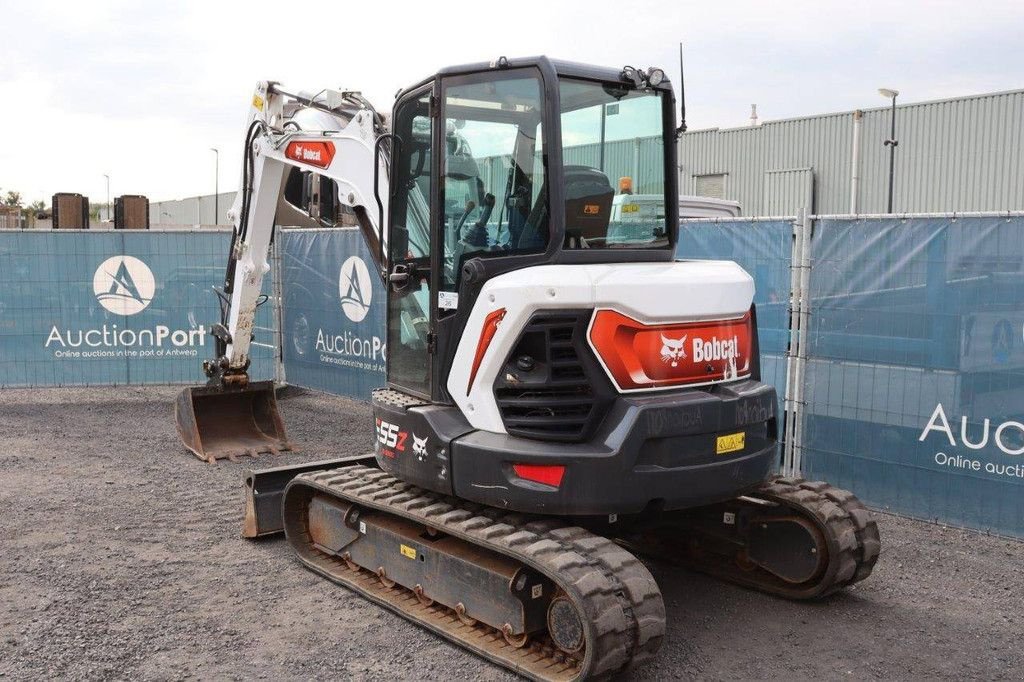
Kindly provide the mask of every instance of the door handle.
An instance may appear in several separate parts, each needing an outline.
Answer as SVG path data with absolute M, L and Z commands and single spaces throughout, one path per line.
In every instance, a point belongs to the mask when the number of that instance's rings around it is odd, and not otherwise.
M 404 288 L 408 284 L 412 274 L 412 270 L 410 266 L 406 264 L 396 264 L 392 270 L 388 277 L 389 282 L 394 290 L 399 291 Z

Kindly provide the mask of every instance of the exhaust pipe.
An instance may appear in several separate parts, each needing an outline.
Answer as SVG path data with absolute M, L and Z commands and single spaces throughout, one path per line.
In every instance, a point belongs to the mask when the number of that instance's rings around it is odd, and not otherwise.
M 287 440 L 283 423 L 278 410 L 272 381 L 250 383 L 242 388 L 215 386 L 189 387 L 181 392 L 175 402 L 175 420 L 179 436 L 184 446 L 199 458 L 210 463 L 226 458 L 233 461 L 240 456 L 256 457 L 260 453 L 276 454 L 291 450 L 292 446 Z

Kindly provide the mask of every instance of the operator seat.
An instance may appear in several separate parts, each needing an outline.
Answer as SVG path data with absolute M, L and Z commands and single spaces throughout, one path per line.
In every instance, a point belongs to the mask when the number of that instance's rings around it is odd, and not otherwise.
M 566 241 L 569 246 L 580 247 L 580 239 L 601 239 L 602 243 L 607 234 L 614 192 L 606 174 L 589 166 L 571 165 L 564 167 L 566 212 Z M 547 245 L 550 210 L 546 179 L 537 202 L 528 216 L 517 244 L 519 250 L 541 250 Z

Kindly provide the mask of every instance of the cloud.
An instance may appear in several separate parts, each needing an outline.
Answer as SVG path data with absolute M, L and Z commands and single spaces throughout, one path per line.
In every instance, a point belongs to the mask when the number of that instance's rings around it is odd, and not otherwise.
M 0 187 L 47 200 L 55 191 L 78 191 L 100 201 L 105 193 L 103 173 L 112 175 L 112 194 L 139 193 L 156 200 L 213 192 L 213 146 L 221 150 L 221 189 L 237 187 L 244 119 L 253 86 L 260 79 L 280 80 L 297 88 L 342 87 L 360 89 L 381 109 L 390 109 L 394 93 L 447 65 L 534 54 L 600 64 L 661 65 L 676 79 L 678 41 L 686 43 L 688 120 L 691 128 L 746 125 L 750 103 L 756 102 L 763 120 L 885 105 L 874 91 L 881 86 L 899 88 L 904 102 L 1024 87 L 1024 51 L 1018 28 L 1024 24 L 1024 4 L 1016 2 L 793 2 L 638 0 L 632 2 L 523 0 L 514 8 L 487 2 L 320 3 L 314 7 L 276 2 L 58 2 L 17 0 L 5 3 L 5 36 L 0 48 L 0 121 L 5 141 L 0 147 Z

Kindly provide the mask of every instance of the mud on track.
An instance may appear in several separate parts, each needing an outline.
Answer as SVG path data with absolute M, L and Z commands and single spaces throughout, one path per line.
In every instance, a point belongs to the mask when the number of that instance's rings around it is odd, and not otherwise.
M 165 388 L 0 390 L 0 676 L 16 679 L 49 677 L 82 678 L 458 679 L 504 680 L 512 677 L 301 568 L 281 539 L 253 542 L 240 538 L 242 469 L 369 451 L 371 440 L 369 406 L 312 392 L 290 391 L 279 401 L 291 437 L 303 453 L 239 464 L 206 465 L 178 446 L 170 409 L 176 389 Z M 880 516 L 884 552 L 873 576 L 852 590 L 814 604 L 788 603 L 656 563 L 650 566 L 663 591 L 669 616 L 668 634 L 658 662 L 635 672 L 634 679 L 871 678 L 1019 679 L 1024 665 L 1024 544 L 887 516 Z

